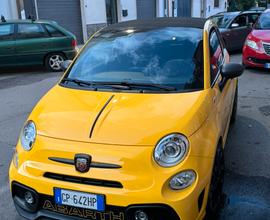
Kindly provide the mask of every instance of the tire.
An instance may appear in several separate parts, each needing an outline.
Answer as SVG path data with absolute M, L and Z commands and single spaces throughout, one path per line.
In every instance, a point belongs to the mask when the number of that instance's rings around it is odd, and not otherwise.
M 233 124 L 235 123 L 237 116 L 238 100 L 238 85 L 235 92 L 235 93 L 233 105 L 232 115 L 231 116 L 230 123 Z
M 219 145 L 215 156 L 212 174 L 211 182 L 208 196 L 208 200 L 206 208 L 206 219 L 209 220 L 214 220 L 218 219 L 219 212 L 222 207 L 223 207 L 224 203 L 223 185 L 224 181 L 225 164 L 224 161 L 224 152 L 222 146 Z
M 52 54 L 48 54 L 45 59 L 45 66 L 47 70 L 53 72 L 57 72 L 62 71 L 61 67 L 61 63 L 66 60 L 65 56 L 61 53 L 50 53 Z

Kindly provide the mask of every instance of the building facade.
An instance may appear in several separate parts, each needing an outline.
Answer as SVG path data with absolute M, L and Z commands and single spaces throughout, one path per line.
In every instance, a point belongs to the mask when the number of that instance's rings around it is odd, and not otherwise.
M 0 15 L 2 14 L 8 19 L 12 18 L 14 19 L 19 18 L 24 19 L 29 18 L 54 20 L 67 29 L 76 35 L 79 43 L 83 43 L 95 32 L 101 28 L 114 23 L 131 20 L 140 19 L 149 19 L 157 17 L 208 17 L 219 12 L 226 11 L 227 9 L 227 0 L 1 0 Z
M 5 16 L 6 19 L 16 19 L 18 18 L 17 7 L 16 0 L 0 0 L 0 17 L 1 15 Z

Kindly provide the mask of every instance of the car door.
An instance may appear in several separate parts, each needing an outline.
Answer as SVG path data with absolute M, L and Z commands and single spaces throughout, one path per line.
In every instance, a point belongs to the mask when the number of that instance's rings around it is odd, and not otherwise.
M 248 14 L 244 14 L 237 16 L 230 25 L 229 29 L 230 29 L 229 33 L 231 41 L 230 43 L 232 48 L 231 49 L 235 50 L 242 49 L 243 46 L 246 38 L 247 36 L 250 32 L 252 28 L 253 27 L 248 24 Z
M 210 35 L 210 40 L 209 44 L 210 48 L 210 58 L 211 84 L 213 95 L 213 102 L 217 109 L 217 119 L 220 123 L 220 127 L 222 135 L 225 135 L 227 130 L 228 121 L 230 117 L 230 114 L 232 106 L 232 100 L 234 90 L 232 84 L 228 81 L 225 85 L 221 86 L 222 82 L 221 69 L 223 64 L 229 61 L 228 58 L 227 52 L 224 48 L 223 42 L 221 39 L 219 31 L 213 28 Z
M 43 64 L 44 58 L 44 57 L 50 50 L 51 43 L 50 42 L 50 38 L 47 32 L 41 24 L 35 23 L 21 23 L 17 25 L 16 40 L 16 60 L 19 65 L 21 64 L 26 65 L 32 65 Z
M 15 56 L 15 48 L 14 29 L 14 24 L 0 24 L 0 67 L 14 65 L 15 61 L 14 54 Z
M 55 27 L 50 24 L 44 24 L 45 29 L 46 29 L 49 34 L 51 38 L 52 52 L 54 51 L 58 52 L 71 50 L 72 44 L 72 38 L 66 35 L 60 30 L 59 30 Z

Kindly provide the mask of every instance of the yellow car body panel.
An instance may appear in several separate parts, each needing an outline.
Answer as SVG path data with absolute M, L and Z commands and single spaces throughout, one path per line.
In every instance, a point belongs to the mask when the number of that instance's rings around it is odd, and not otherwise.
M 204 219 L 207 196 L 204 196 L 201 209 L 198 208 L 198 197 L 202 191 L 208 196 L 214 158 L 217 146 L 220 140 L 224 146 L 226 140 L 237 80 L 229 80 L 221 94 L 217 83 L 211 88 L 210 81 L 209 34 L 213 24 L 208 20 L 205 26 L 203 38 L 204 42 L 204 90 L 198 92 L 165 94 L 144 94 L 104 92 L 70 89 L 57 85 L 41 100 L 29 117 L 37 125 L 37 137 L 33 149 L 29 151 L 24 151 L 19 140 L 16 149 L 18 156 L 18 169 L 11 163 L 9 174 L 11 187 L 14 181 L 35 189 L 38 193 L 53 196 L 54 187 L 106 195 L 106 204 L 126 207 L 132 204 L 151 204 L 156 203 L 165 204 L 173 208 L 181 220 Z M 179 132 L 187 137 L 190 145 L 188 154 L 182 162 L 171 168 L 160 167 L 153 159 L 153 153 L 155 146 L 162 137 L 174 132 Z M 87 173 L 76 173 L 74 166 L 60 164 L 49 160 L 50 156 L 73 159 L 75 154 L 81 152 L 92 155 L 92 161 L 121 165 L 122 169 L 92 169 Z M 84 185 L 45 178 L 44 172 L 58 173 L 72 176 L 77 175 L 89 178 L 108 180 L 116 180 L 122 183 L 123 188 L 109 188 L 97 186 Z M 183 170 L 194 170 L 197 176 L 196 181 L 188 188 L 177 191 L 170 189 L 169 184 L 171 177 Z M 90 139 L 90 131 L 97 115 L 105 104 L 111 98 L 110 102 L 100 117 Z M 227 53 L 225 62 L 229 62 Z M 217 81 L 222 80 L 220 75 Z
M 192 135 L 206 119 L 209 111 L 210 101 L 207 90 L 191 93 L 157 94 L 144 94 L 101 92 L 88 91 L 75 89 L 67 89 L 58 85 L 46 95 L 36 107 L 29 119 L 35 121 L 37 125 L 38 134 L 44 136 L 85 142 L 124 145 L 145 145 L 154 146 L 157 141 L 157 134 L 160 138 L 168 134 L 176 131 L 180 131 L 187 136 Z M 90 139 L 90 132 L 95 120 L 96 116 L 111 97 L 113 97 L 100 116 Z M 165 112 L 163 106 L 168 106 Z M 125 127 L 128 121 L 129 126 Z

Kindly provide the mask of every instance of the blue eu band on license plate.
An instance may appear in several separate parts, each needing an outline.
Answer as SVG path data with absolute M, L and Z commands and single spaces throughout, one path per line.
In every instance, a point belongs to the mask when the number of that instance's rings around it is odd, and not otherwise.
M 266 63 L 264 66 L 265 68 L 270 69 L 270 63 Z
M 100 195 L 87 193 L 76 191 L 69 190 L 57 188 L 55 188 L 54 191 L 54 195 L 55 203 L 61 205 L 65 205 L 82 208 L 86 209 L 90 209 L 100 211 L 104 211 L 105 209 L 105 202 L 104 195 Z

